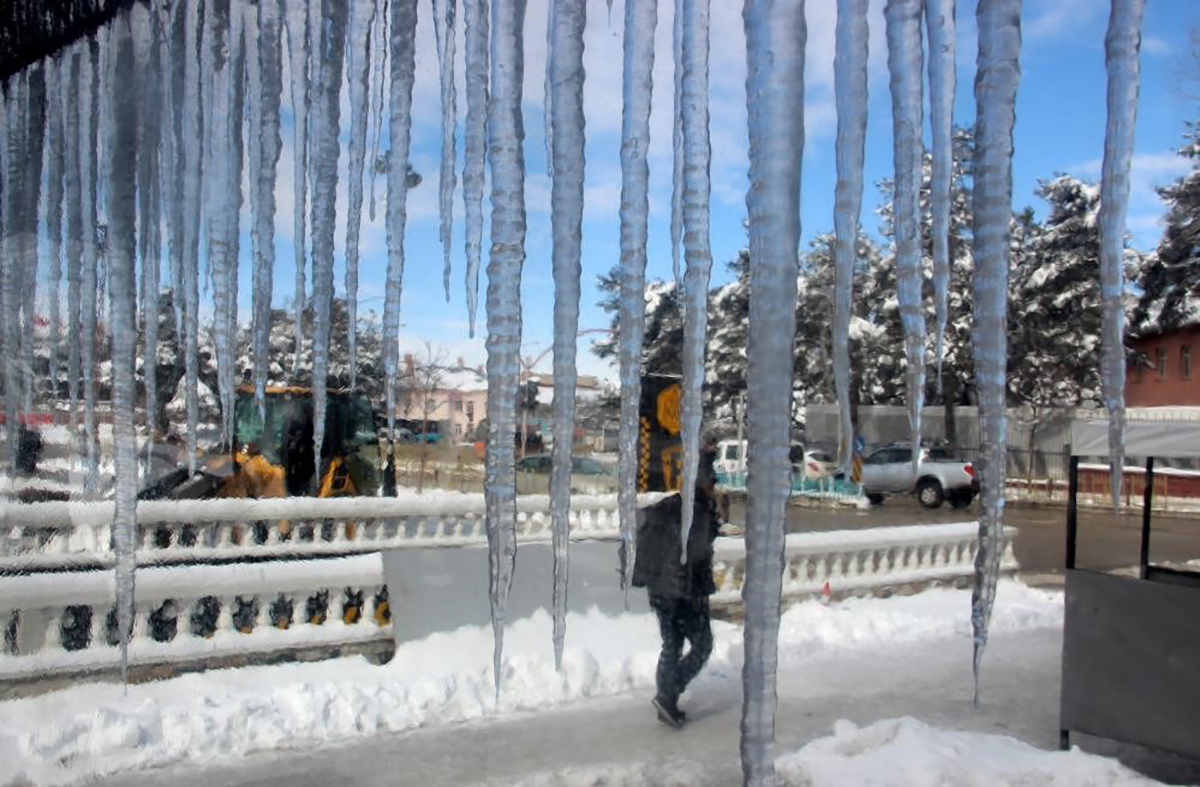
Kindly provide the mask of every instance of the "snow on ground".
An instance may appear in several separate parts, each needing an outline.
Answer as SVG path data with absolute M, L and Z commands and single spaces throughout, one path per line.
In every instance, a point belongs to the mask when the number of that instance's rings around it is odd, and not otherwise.
M 569 617 L 562 673 L 554 672 L 550 615 L 544 611 L 510 624 L 506 632 L 504 691 L 497 702 L 490 667 L 492 647 L 490 627 L 468 627 L 401 646 L 391 664 L 379 668 L 358 657 L 312 663 L 220 670 L 123 688 L 113 684 L 82 684 L 67 690 L 0 704 L 0 785 L 24 779 L 40 785 L 64 784 L 119 771 L 352 740 L 366 736 L 548 708 L 589 698 L 653 687 L 659 641 L 656 620 L 650 615 L 605 616 L 594 611 Z M 781 670 L 800 668 L 810 659 L 838 653 L 875 652 L 897 644 L 951 638 L 969 640 L 969 591 L 932 589 L 913 596 L 856 599 L 825 605 L 815 600 L 796 605 L 784 615 L 780 633 Z M 1062 596 L 1008 581 L 1001 585 L 992 633 L 1061 626 Z M 714 621 L 715 646 L 709 670 L 727 675 L 741 670 L 741 627 Z M 920 665 L 896 664 L 897 678 Z

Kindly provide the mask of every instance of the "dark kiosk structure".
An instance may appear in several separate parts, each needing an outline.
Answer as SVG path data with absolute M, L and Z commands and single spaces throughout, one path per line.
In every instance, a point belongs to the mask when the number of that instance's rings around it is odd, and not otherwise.
M 1200 571 L 1175 570 L 1149 563 L 1155 458 L 1200 457 L 1200 424 L 1138 421 L 1127 426 L 1126 456 L 1145 460 L 1142 531 L 1138 576 L 1121 576 L 1075 568 L 1079 457 L 1108 457 L 1107 420 L 1075 424 L 1072 432 L 1067 523 L 1065 608 L 1060 729 L 1062 748 L 1068 748 L 1070 732 L 1079 732 L 1200 758 Z

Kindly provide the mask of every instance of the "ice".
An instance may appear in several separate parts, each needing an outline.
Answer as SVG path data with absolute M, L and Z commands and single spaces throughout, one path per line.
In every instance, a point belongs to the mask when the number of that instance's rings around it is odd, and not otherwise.
M 619 371 L 622 390 L 618 440 L 618 489 L 621 541 L 620 562 L 622 587 L 628 592 L 636 552 L 638 447 L 641 362 L 645 315 L 645 272 L 647 261 L 646 245 L 648 234 L 648 153 L 650 141 L 650 119 L 652 99 L 655 29 L 657 25 L 657 0 L 627 0 L 625 7 L 623 99 L 624 103 L 621 153 L 622 175 L 621 212 L 621 289 L 619 319 Z
M 988 628 L 995 598 L 1003 546 L 1003 517 L 1007 427 L 1006 418 L 1007 302 L 1009 262 L 1009 229 L 1011 216 L 1013 133 L 1019 66 L 1021 0 L 986 0 L 977 6 L 978 52 L 975 98 L 978 108 L 975 136 L 974 185 L 974 355 L 980 407 L 980 478 L 981 494 L 980 529 L 972 604 L 974 647 L 975 700 L 978 704 L 980 667 L 988 636 Z
M 1119 507 L 1123 476 L 1125 417 L 1124 390 L 1125 383 L 1124 246 L 1125 219 L 1130 190 L 1130 166 L 1133 149 L 1138 99 L 1140 31 L 1145 0 L 1113 0 L 1105 45 L 1108 80 L 1107 97 L 1107 119 L 1098 222 L 1100 237 L 1100 272 L 1102 296 L 1102 356 L 1101 369 L 1103 396 L 1109 416 L 1109 453 L 1111 465 L 1111 487 L 1114 511 Z
M 888 47 L 888 62 L 893 110 L 894 171 L 894 235 L 895 239 L 897 292 L 907 361 L 907 398 L 913 447 L 912 458 L 914 473 L 920 462 L 921 413 L 924 397 L 924 318 L 922 306 L 922 262 L 919 213 L 919 194 L 923 155 L 922 132 L 922 71 L 921 0 L 889 0 L 885 10 Z
M 863 185 L 863 168 L 868 99 L 867 69 L 869 50 L 868 0 L 839 0 L 836 30 L 835 75 L 835 96 L 838 118 L 836 150 L 837 174 L 834 217 L 836 241 L 835 254 L 835 289 L 833 347 L 833 365 L 840 417 L 840 463 L 843 470 L 849 468 L 854 440 L 850 398 L 851 373 L 849 347 L 849 337 L 854 277 Z
M 247 51 L 250 93 L 248 98 L 250 113 L 250 188 L 252 215 L 253 290 L 252 294 L 254 381 L 255 394 L 261 408 L 265 408 L 265 390 L 269 374 L 269 340 L 275 254 L 274 246 L 276 201 L 275 195 L 277 168 L 282 143 L 280 131 L 280 98 L 282 91 L 282 39 L 279 6 L 269 2 L 259 2 L 256 13 L 251 5 L 247 11 L 247 43 L 253 47 Z
M 682 50 L 684 7 L 685 0 L 675 0 L 673 12 L 673 108 L 673 158 L 671 219 L 670 228 L 672 251 L 673 276 L 677 284 L 681 281 L 680 254 L 680 246 L 683 230 L 683 179 L 684 155 L 682 133 Z
M 65 83 L 70 78 L 67 69 L 68 55 L 52 63 L 49 71 L 50 77 L 47 94 L 47 156 L 46 227 L 48 246 L 49 344 L 49 360 L 48 377 L 51 400 L 57 407 L 59 373 L 61 358 L 61 319 L 60 296 L 62 274 L 65 156 L 63 110 L 65 103 Z
M 386 381 L 386 402 L 389 436 L 394 441 L 395 397 L 399 356 L 398 338 L 402 279 L 404 270 L 404 237 L 406 218 L 407 181 L 406 177 L 411 137 L 411 117 L 417 13 L 416 0 L 391 0 L 390 33 L 390 107 L 389 130 L 390 146 L 387 184 L 388 206 L 386 221 L 388 257 L 383 324 L 383 355 Z
M 955 47 L 956 41 L 955 0 L 925 0 L 925 17 L 929 50 L 928 69 L 932 147 L 931 202 L 932 223 L 934 299 L 937 328 L 935 351 L 939 391 L 941 386 L 943 346 L 947 320 L 948 291 L 950 274 L 949 248 L 950 216 L 950 182 L 952 163 L 952 134 L 956 77 Z
M 69 406 L 68 422 L 72 440 L 78 435 L 78 407 L 82 341 L 80 337 L 81 313 L 81 282 L 83 229 L 81 151 L 80 139 L 81 129 L 79 107 L 81 98 L 80 80 L 84 48 L 76 46 L 69 56 L 63 57 L 63 100 L 65 220 L 66 242 L 67 298 L 66 333 L 68 345 L 67 380 Z
M 207 258 L 211 273 L 214 311 L 213 330 L 217 363 L 218 394 L 221 405 L 221 444 L 230 447 L 232 439 L 234 393 L 234 339 L 230 315 L 236 315 L 236 294 L 230 282 L 236 283 L 241 182 L 240 79 L 241 13 L 233 13 L 230 0 L 218 0 L 209 6 L 211 25 L 205 30 L 213 36 L 202 47 L 210 61 L 205 70 L 212 81 L 211 143 L 207 146 L 206 181 L 211 183 L 207 205 Z
M 376 97 L 374 125 L 375 131 L 368 173 L 370 182 L 370 201 L 369 216 L 372 223 L 376 217 L 376 209 L 375 188 L 380 146 L 384 122 L 383 117 L 384 113 L 386 80 L 385 76 L 388 53 L 388 0 L 374 0 L 376 27 L 375 43 L 373 47 L 374 71 L 372 78 Z
M 515 446 L 516 432 L 516 396 L 519 383 L 519 353 L 522 327 L 520 289 L 526 227 L 523 150 L 524 133 L 521 104 L 524 68 L 523 33 L 526 0 L 492 0 L 491 98 L 488 109 L 488 144 L 492 184 L 491 249 L 488 267 L 487 326 L 488 437 L 485 476 L 486 524 L 489 547 L 489 591 L 494 642 L 493 667 L 497 696 L 501 686 L 501 669 L 506 608 L 516 557 Z
M 465 35 L 465 61 L 467 108 L 465 131 L 465 150 L 462 181 L 465 222 L 465 299 L 467 307 L 470 337 L 474 339 L 478 296 L 478 285 L 482 238 L 483 218 L 482 200 L 484 187 L 484 170 L 486 146 L 488 91 L 488 0 L 463 0 Z
M 346 43 L 347 6 L 332 2 L 321 22 L 319 44 L 315 49 L 315 60 L 322 62 L 312 114 L 312 158 L 310 172 L 313 182 L 312 217 L 313 305 L 313 336 L 312 381 L 314 424 L 314 452 L 317 470 L 314 483 L 319 490 L 324 469 L 321 460 L 324 437 L 329 351 L 332 331 L 331 314 L 334 291 L 333 277 L 339 144 L 340 104 L 339 99 L 343 73 L 342 65 Z
M 293 176 L 294 192 L 293 243 L 295 251 L 295 275 L 294 308 L 295 313 L 293 375 L 298 373 L 301 362 L 304 335 L 305 279 L 306 200 L 307 195 L 308 116 L 310 105 L 308 68 L 310 43 L 310 29 L 309 10 L 305 0 L 293 0 L 286 4 L 285 20 L 287 31 L 293 124 Z
M 553 64 L 549 54 L 553 48 L 555 29 L 555 17 L 557 2 L 550 0 L 547 12 L 546 41 L 546 50 L 547 54 L 545 66 L 543 88 L 543 122 L 544 152 L 547 175 L 552 179 L 554 175 L 553 134 L 552 125 L 554 92 L 553 83 Z
M 43 63 L 32 67 L 28 74 L 28 106 L 24 136 L 27 146 L 23 154 L 26 163 L 22 170 L 25 178 L 20 197 L 23 228 L 21 243 L 23 261 L 18 270 L 23 277 L 19 282 L 21 316 L 19 337 L 20 341 L 21 407 L 26 412 L 33 411 L 35 378 L 34 351 L 36 297 L 40 258 L 39 200 L 41 194 L 46 117 L 47 65 Z
M 138 161 L 138 103 L 141 91 L 127 89 L 138 80 L 139 64 L 134 61 L 134 26 L 139 39 L 149 34 L 150 14 L 146 6 L 140 4 L 118 15 L 109 29 L 111 52 L 105 100 L 109 106 L 105 131 L 107 136 L 105 169 L 108 226 L 107 253 L 110 266 L 109 286 L 113 372 L 112 408 L 116 483 L 114 497 L 113 543 L 116 560 L 115 575 L 116 608 L 121 652 L 122 681 L 126 679 L 129 640 L 133 634 L 137 490 L 138 478 L 135 426 L 135 362 L 137 338 L 136 299 L 137 236 L 136 231 L 136 168 L 130 165 Z
M 686 562 L 686 547 L 694 513 L 694 489 L 698 467 L 701 430 L 708 292 L 712 261 L 709 235 L 710 157 L 708 94 L 709 0 L 684 0 L 680 60 L 676 67 L 682 67 L 680 98 L 684 157 L 682 207 L 686 269 L 684 287 L 684 339 L 682 352 L 683 390 L 681 409 L 681 434 L 683 447 L 681 539 L 680 562 Z
M 744 783 L 750 785 L 774 784 L 773 747 L 777 699 L 776 686 L 786 508 L 790 492 L 789 438 L 791 427 L 793 353 L 800 216 L 799 192 L 804 143 L 804 54 L 807 36 L 803 0 L 747 0 L 743 13 L 746 33 L 750 184 L 747 199 L 750 251 L 750 305 L 747 356 L 750 385 L 747 407 L 749 435 L 745 579 L 741 596 L 745 608 L 742 718 L 740 750 Z
M 202 24 L 198 2 L 183 5 L 186 14 L 184 51 L 181 56 L 185 58 L 183 90 L 178 99 L 182 106 L 177 108 L 184 116 L 180 136 L 175 140 L 176 148 L 183 150 L 184 166 L 183 185 L 181 190 L 183 233 L 183 253 L 182 270 L 184 331 L 183 350 L 185 366 L 186 416 L 186 449 L 189 471 L 195 472 L 197 447 L 197 429 L 199 418 L 198 376 L 199 250 L 203 146 L 196 141 L 202 138 L 204 109 L 201 105 L 201 62 L 198 54 Z
M 165 44 L 168 63 L 169 89 L 163 91 L 163 117 L 171 119 L 169 127 L 164 128 L 162 158 L 166 172 L 171 173 L 163 180 L 166 191 L 164 206 L 167 222 L 169 249 L 169 275 L 171 287 L 176 341 L 181 342 L 184 335 L 184 260 L 185 256 L 183 199 L 186 167 L 184 148 L 181 142 L 183 133 L 186 58 L 184 54 L 187 11 L 186 4 L 177 4 L 163 11 L 169 36 Z
M 138 4 L 131 11 L 135 50 L 135 73 L 140 81 L 139 131 L 137 169 L 137 245 L 142 277 L 141 324 L 143 328 L 143 358 L 157 358 L 161 237 L 160 216 L 160 152 L 161 128 L 162 110 L 161 82 L 162 18 L 159 11 Z M 153 366 L 147 366 L 143 377 L 145 394 L 146 454 L 148 460 L 153 454 L 156 422 L 157 378 Z
M 552 264 L 555 287 L 553 365 L 554 386 L 552 467 L 550 483 L 554 582 L 552 603 L 554 620 L 553 637 L 556 667 L 561 669 L 566 617 L 569 559 L 569 518 L 576 405 L 576 340 L 579 318 L 585 158 L 585 121 L 583 103 L 585 72 L 583 63 L 586 5 L 568 0 L 555 0 L 550 16 L 552 26 L 548 73 L 552 87 L 551 139 L 554 158 L 551 201 L 553 242 Z
M 15 465 L 17 454 L 19 397 L 20 393 L 18 355 L 20 304 L 17 297 L 20 290 L 19 278 L 24 260 L 23 200 L 18 197 L 26 181 L 23 168 L 27 165 L 25 131 L 28 96 L 28 71 L 14 77 L 5 96 L 5 168 L 3 206 L 4 231 L 3 290 L 3 334 L 6 430 L 6 438 L 9 461 Z
M 351 390 L 357 387 L 357 308 L 359 265 L 359 243 L 362 215 L 364 158 L 367 138 L 370 98 L 370 69 L 372 57 L 371 34 L 375 11 L 374 4 L 360 3 L 350 4 L 349 43 L 347 50 L 348 87 L 350 106 L 349 168 L 348 177 L 348 212 L 345 253 L 345 290 L 346 294 L 349 382 Z
M 453 198 L 455 188 L 456 144 L 455 34 L 456 0 L 433 0 L 433 12 L 441 90 L 441 163 L 439 184 L 440 237 L 444 256 L 443 280 L 446 302 L 450 300 Z
M 95 420 L 96 390 L 94 378 L 95 364 L 95 338 L 98 327 L 98 294 L 97 191 L 98 172 L 97 142 L 100 94 L 108 77 L 100 68 L 100 43 L 94 38 L 88 41 L 89 56 L 84 62 L 80 74 L 81 91 L 80 110 L 80 150 L 82 225 L 81 324 L 81 370 L 84 395 L 84 420 L 87 466 L 84 492 L 89 496 L 95 493 L 98 477 L 97 438 Z

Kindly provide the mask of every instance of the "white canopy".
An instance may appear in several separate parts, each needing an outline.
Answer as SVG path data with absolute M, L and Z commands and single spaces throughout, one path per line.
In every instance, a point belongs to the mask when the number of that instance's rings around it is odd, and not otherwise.
M 1200 457 L 1200 423 L 1192 422 L 1146 421 L 1130 421 L 1126 427 L 1125 454 L 1130 457 L 1181 458 Z M 1074 456 L 1109 456 L 1107 419 L 1073 423 L 1071 433 L 1071 451 Z

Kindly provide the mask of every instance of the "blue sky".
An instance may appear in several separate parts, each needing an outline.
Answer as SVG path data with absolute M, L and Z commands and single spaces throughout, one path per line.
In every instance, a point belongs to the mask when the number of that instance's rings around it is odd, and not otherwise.
M 1106 84 L 1102 49 L 1109 5 L 1101 0 L 1026 0 L 1015 140 L 1014 207 L 1032 205 L 1042 216 L 1044 207 L 1034 195 L 1038 179 L 1062 172 L 1098 180 L 1103 149 Z M 440 149 L 438 81 L 429 3 L 420 3 L 412 160 L 425 182 L 410 193 L 401 332 L 404 351 L 420 349 L 427 340 L 452 359 L 460 356 L 473 365 L 486 359 L 482 337 L 468 339 L 463 274 L 461 183 L 455 197 L 452 294 L 448 305 L 442 292 L 442 256 L 438 234 L 437 183 Z M 1200 65 L 1191 59 L 1189 33 L 1200 28 L 1200 4 L 1190 0 L 1148 0 L 1143 30 L 1142 79 L 1128 225 L 1136 248 L 1150 248 L 1158 241 L 1162 208 L 1153 189 L 1187 171 L 1188 164 L 1174 154 L 1187 120 L 1198 118 L 1200 83 L 1186 78 L 1200 75 Z M 607 327 L 607 316 L 597 307 L 596 277 L 618 261 L 619 164 L 623 1 L 615 0 L 610 23 L 604 0 L 588 0 L 585 102 L 588 136 L 580 328 Z M 729 279 L 724 266 L 744 245 L 746 170 L 745 54 L 739 2 L 714 0 L 710 69 L 712 157 L 712 242 L 714 283 Z M 545 60 L 546 0 L 530 0 L 526 26 L 525 109 L 528 228 L 523 286 L 524 356 L 535 357 L 550 345 L 552 330 L 550 191 L 543 151 L 542 83 Z M 802 189 L 803 246 L 815 235 L 832 229 L 835 117 L 832 72 L 835 13 L 834 0 L 808 0 L 806 142 Z M 651 217 L 648 277 L 668 277 L 671 267 L 669 234 L 672 106 L 671 2 L 660 2 L 651 135 Z M 869 122 L 866 154 L 865 229 L 877 231 L 875 181 L 891 175 L 891 109 L 887 86 L 883 0 L 872 0 Z M 284 148 L 279 167 L 275 303 L 289 302 L 293 294 L 291 119 L 285 90 Z M 376 219 L 363 227 L 359 311 L 382 311 L 386 250 L 382 201 Z M 958 84 L 955 123 L 974 125 L 973 87 L 976 40 L 973 1 L 958 2 Z M 338 295 L 343 293 L 346 158 L 343 143 L 335 272 Z M 615 371 L 589 353 L 590 337 L 579 340 L 579 371 L 615 378 Z M 462 155 L 461 123 L 465 115 L 460 18 L 458 51 L 459 175 Z M 244 251 L 242 280 L 243 308 L 249 307 L 250 279 Z M 479 324 L 484 325 L 485 273 L 481 275 Z M 343 91 L 343 137 L 349 120 Z M 538 368 L 550 369 L 549 354 Z M 382 198 L 383 179 L 375 187 Z

